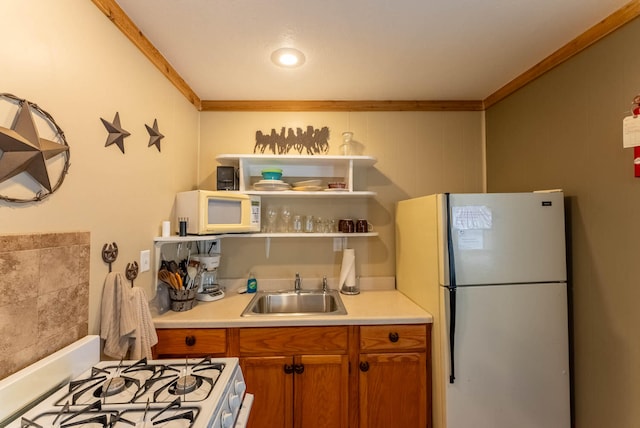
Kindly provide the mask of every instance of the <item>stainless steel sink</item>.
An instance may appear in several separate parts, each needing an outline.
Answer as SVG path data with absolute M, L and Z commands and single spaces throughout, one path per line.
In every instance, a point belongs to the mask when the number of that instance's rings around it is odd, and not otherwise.
M 240 316 L 292 316 L 315 315 L 346 315 L 347 312 L 337 290 L 331 290 L 326 292 L 318 291 L 293 291 L 271 292 L 258 292 L 253 298 Z

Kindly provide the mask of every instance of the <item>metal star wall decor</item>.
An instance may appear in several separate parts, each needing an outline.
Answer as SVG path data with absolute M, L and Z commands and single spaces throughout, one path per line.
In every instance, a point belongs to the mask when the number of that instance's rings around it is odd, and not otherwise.
M 124 144 L 124 138 L 130 136 L 131 134 L 122 128 L 120 122 L 119 114 L 120 113 L 116 112 L 113 122 L 109 122 L 102 118 L 101 119 L 105 127 L 109 133 L 109 135 L 105 144 L 105 148 L 115 143 L 118 146 L 123 154 L 125 153 Z
M 153 127 L 149 127 L 146 123 L 145 126 L 150 136 L 148 147 L 150 147 L 155 144 L 159 152 L 161 151 L 160 143 L 162 138 L 165 136 L 159 132 L 158 128 L 157 119 L 154 119 Z
M 26 198 L 0 195 L 0 199 L 12 202 L 29 202 L 41 200 L 55 191 L 61 185 L 68 170 L 70 153 L 63 131 L 57 126 L 52 116 L 35 104 L 10 94 L 0 94 L 0 99 L 19 106 L 10 129 L 0 126 L 0 149 L 3 153 L 0 157 L 0 183 L 4 183 L 24 172 L 37 183 L 34 196 Z M 49 165 L 48 161 L 60 155 L 64 156 L 64 163 L 58 170 L 59 175 L 55 184 L 52 185 L 48 171 Z M 36 121 L 37 117 L 42 119 L 51 130 L 55 130 L 55 137 L 59 142 L 41 138 Z

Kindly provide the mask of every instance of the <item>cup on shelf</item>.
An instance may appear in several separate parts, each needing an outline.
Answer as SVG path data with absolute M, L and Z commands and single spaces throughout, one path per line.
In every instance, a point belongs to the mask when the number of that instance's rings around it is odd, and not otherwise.
M 304 232 L 307 233 L 313 233 L 315 229 L 315 223 L 314 216 L 312 215 L 307 215 L 306 217 L 305 215 L 304 226 Z
M 355 230 L 355 225 L 353 220 L 351 219 L 340 219 L 338 224 L 339 232 L 346 233 L 353 233 Z
M 267 222 L 266 227 L 266 232 L 269 233 L 273 233 L 277 231 L 276 229 L 278 216 L 278 212 L 277 208 L 273 206 L 269 206 L 268 208 L 267 206 L 266 217 Z
M 281 209 L 280 213 L 281 225 L 281 232 L 286 233 L 287 233 L 291 232 L 291 226 L 292 212 L 289 206 L 283 206 Z
M 370 223 L 365 219 L 358 219 L 355 224 L 355 232 L 358 233 L 367 233 L 372 231 L 373 229 L 371 223 Z
M 292 231 L 295 233 L 301 233 L 303 230 L 303 221 L 301 216 L 299 215 L 295 215 L 293 216 L 292 225 Z

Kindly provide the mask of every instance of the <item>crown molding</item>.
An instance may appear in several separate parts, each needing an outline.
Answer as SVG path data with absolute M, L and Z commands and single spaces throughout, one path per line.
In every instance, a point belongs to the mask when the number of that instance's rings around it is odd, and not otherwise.
M 492 94 L 487 97 L 484 101 L 484 109 L 488 108 L 505 98 L 552 69 L 568 60 L 575 55 L 579 53 L 614 31 L 619 28 L 640 16 L 640 0 L 633 0 L 574 39 L 569 42 L 534 66 L 514 79 Z
M 201 109 L 201 100 L 185 81 L 148 39 L 143 34 L 135 24 L 125 13 L 116 2 L 115 0 L 91 0 L 107 17 L 165 76 L 187 99 L 191 103 L 199 110 Z

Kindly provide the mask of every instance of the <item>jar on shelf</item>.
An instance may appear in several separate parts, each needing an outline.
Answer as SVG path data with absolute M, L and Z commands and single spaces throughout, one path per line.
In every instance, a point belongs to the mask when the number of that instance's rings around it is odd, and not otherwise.
M 342 133 L 343 142 L 340 147 L 340 153 L 343 155 L 347 156 L 352 154 L 352 147 L 351 143 L 353 135 L 353 132 L 347 131 Z

